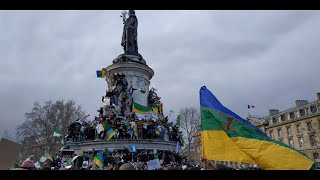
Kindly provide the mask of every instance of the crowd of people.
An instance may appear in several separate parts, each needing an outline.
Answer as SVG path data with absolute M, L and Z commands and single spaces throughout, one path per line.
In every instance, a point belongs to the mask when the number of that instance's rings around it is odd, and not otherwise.
M 179 142 L 183 147 L 182 133 L 179 129 L 179 127 L 171 122 L 168 122 L 168 117 L 163 117 L 163 105 L 160 101 L 160 97 L 155 93 L 156 89 L 152 88 L 149 92 L 148 101 L 148 107 L 158 107 L 157 111 L 161 115 L 155 118 L 146 117 L 142 119 L 132 112 L 132 108 L 133 101 L 132 96 L 132 92 L 139 89 L 132 88 L 132 86 L 128 87 L 128 83 L 124 74 L 119 74 L 115 73 L 111 79 L 111 86 L 104 97 L 102 95 L 102 107 L 96 112 L 100 113 L 95 117 L 93 121 L 85 121 L 79 120 L 69 126 L 68 135 L 65 140 L 73 139 L 71 141 L 83 141 L 101 139 L 153 139 Z M 108 132 L 112 131 L 112 138 Z M 138 90 L 144 92 L 143 88 Z
M 135 170 L 148 170 L 148 162 L 153 160 L 158 159 L 161 166 L 159 169 L 178 167 L 182 168 L 182 166 L 187 165 L 187 158 L 183 154 L 179 155 L 174 152 L 170 151 L 158 151 L 155 153 L 151 150 L 144 150 L 132 152 L 127 148 L 110 150 L 106 148 L 104 151 L 93 151 L 83 153 L 83 155 L 71 154 L 60 152 L 56 157 L 52 158 L 52 162 L 50 159 L 46 159 L 40 166 L 36 167 L 34 156 L 31 156 L 21 163 L 21 167 L 30 170 L 67 170 L 65 169 L 74 170 L 119 170 L 122 164 L 128 163 L 132 165 Z M 102 153 L 102 164 L 100 168 L 94 160 L 94 159 L 98 152 Z
M 129 85 L 124 74 L 114 74 L 111 80 L 111 86 L 104 97 L 102 95 L 102 107 L 97 111 L 98 115 L 91 121 L 80 119 L 70 125 L 68 129 L 68 133 L 64 138 L 65 142 L 71 141 L 76 142 L 81 142 L 93 140 L 140 140 L 144 139 L 175 142 L 180 149 L 184 144 L 182 134 L 177 125 L 168 121 L 168 117 L 163 117 L 163 105 L 160 101 L 160 97 L 155 93 L 156 89 L 152 88 L 149 92 L 148 101 L 148 106 L 154 108 L 155 106 L 160 116 L 155 118 L 147 117 L 143 118 L 137 116 L 133 111 L 133 102 L 132 93 L 136 90 L 140 93 L 145 93 L 146 89 L 136 89 Z M 175 152 L 171 151 L 159 151 L 155 153 L 153 151 L 143 150 L 130 151 L 126 148 L 123 149 L 116 149 L 112 151 L 102 151 L 103 158 L 102 167 L 98 167 L 93 161 L 98 151 L 86 152 L 81 156 L 74 154 L 65 154 L 61 150 L 52 160 L 47 159 L 39 164 L 33 166 L 34 162 L 34 156 L 30 156 L 25 162 L 21 163 L 21 168 L 34 169 L 93 169 L 116 170 L 120 169 L 121 165 L 128 163 L 138 170 L 148 169 L 147 163 L 158 158 L 161 165 L 160 169 L 187 166 L 186 158 L 179 153 L 181 149 Z
M 97 165 L 94 160 L 96 155 L 98 151 L 85 152 L 83 155 L 69 154 L 58 154 L 52 161 L 48 159 L 40 165 L 36 166 L 34 162 L 34 156 L 28 157 L 21 165 L 21 169 L 32 170 L 263 170 L 259 167 L 242 167 L 244 168 L 229 167 L 222 164 L 214 164 L 213 161 L 203 161 L 202 164 L 191 165 L 187 160 L 187 158 L 183 155 L 177 155 L 176 153 L 169 151 L 159 151 L 156 153 L 149 151 L 144 150 L 139 152 L 131 152 L 126 148 L 122 149 L 116 149 L 112 151 L 100 151 L 103 157 L 102 162 L 100 166 Z M 159 159 L 160 166 L 157 168 L 149 169 L 148 162 L 155 160 L 155 159 Z
M 156 121 L 149 119 L 145 119 L 139 120 L 133 116 L 131 117 L 127 117 L 117 116 L 113 113 L 109 113 L 107 116 L 95 117 L 95 120 L 89 123 L 85 122 L 85 121 L 72 124 L 69 128 L 69 135 L 66 137 L 67 141 L 72 138 L 72 141 L 83 141 L 99 139 L 106 139 L 108 135 L 108 131 L 111 129 L 115 131 L 115 135 L 110 139 L 150 139 L 171 141 L 178 142 L 183 145 L 182 135 L 182 131 L 179 131 L 179 127 L 172 122 L 168 122 L 168 118 L 160 119 Z

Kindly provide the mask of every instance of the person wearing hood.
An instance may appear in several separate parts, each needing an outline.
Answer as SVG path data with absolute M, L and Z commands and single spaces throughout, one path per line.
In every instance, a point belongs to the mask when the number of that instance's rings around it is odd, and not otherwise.
M 21 165 L 21 169 L 22 168 L 30 170 L 35 170 L 34 159 L 34 155 L 30 155 Z

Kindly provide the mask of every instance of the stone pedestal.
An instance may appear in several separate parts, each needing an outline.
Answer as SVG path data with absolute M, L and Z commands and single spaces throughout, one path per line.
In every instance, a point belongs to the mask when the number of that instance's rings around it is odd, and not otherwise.
M 142 140 L 124 140 L 126 139 L 121 140 L 117 139 L 119 140 L 113 140 L 107 141 L 99 140 L 83 142 L 70 142 L 72 141 L 67 142 L 67 146 L 69 146 L 70 150 L 75 150 L 92 151 L 93 149 L 98 150 L 104 150 L 105 148 L 114 149 L 116 148 L 121 149 L 125 147 L 129 148 L 132 144 L 136 145 L 137 150 L 144 150 L 142 149 L 151 150 L 162 150 L 175 151 L 177 142 L 174 142 L 170 141 L 170 142 L 162 140 L 146 140 L 148 139 Z
M 128 88 L 132 87 L 136 89 L 133 93 L 132 95 L 133 101 L 140 104 L 144 106 L 148 106 L 148 101 L 149 89 L 150 81 L 154 74 L 154 72 L 151 68 L 144 64 L 133 62 L 119 62 L 111 65 L 106 68 L 107 74 L 106 79 L 108 87 L 108 89 L 110 89 L 113 76 L 116 73 L 124 74 L 126 77 L 127 82 L 128 80 Z

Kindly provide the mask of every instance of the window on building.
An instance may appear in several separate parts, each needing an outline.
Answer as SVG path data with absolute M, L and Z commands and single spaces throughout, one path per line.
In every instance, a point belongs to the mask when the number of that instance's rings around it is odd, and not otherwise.
M 312 130 L 312 126 L 311 122 L 307 122 L 307 127 L 308 131 L 311 131 Z
M 289 116 L 290 116 L 290 119 L 294 119 L 295 117 L 295 113 L 293 112 L 291 112 Z
M 310 144 L 311 146 L 315 146 L 316 145 L 315 136 L 313 135 L 311 135 L 309 136 L 310 140 Z
M 291 126 L 287 127 L 287 135 L 291 135 L 291 127 L 289 127 Z
M 285 115 L 284 114 L 280 116 L 281 121 L 285 121 Z
M 280 129 L 278 129 L 278 137 L 282 137 L 282 130 Z
M 274 124 L 278 122 L 278 119 L 274 117 L 275 118 L 272 118 L 273 125 Z
M 270 138 L 274 139 L 273 132 L 273 130 L 270 130 Z
M 302 147 L 304 146 L 304 141 L 302 137 L 299 137 L 299 146 Z
M 317 153 L 313 153 L 313 157 L 315 161 L 319 159 L 319 154 Z
M 301 133 L 301 125 L 299 124 L 297 124 L 297 133 Z
M 314 106 L 310 106 L 310 109 L 311 113 L 316 113 L 317 111 L 317 110 L 316 106 L 312 105 Z
M 289 145 L 290 147 L 294 147 L 294 144 L 292 143 L 294 143 L 292 138 L 290 138 L 289 140 L 288 138 Z
M 305 109 L 300 109 L 299 112 L 301 117 L 305 116 Z

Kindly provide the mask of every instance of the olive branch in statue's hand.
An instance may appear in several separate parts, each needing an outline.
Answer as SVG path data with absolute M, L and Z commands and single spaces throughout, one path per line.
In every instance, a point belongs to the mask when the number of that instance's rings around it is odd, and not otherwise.
M 128 12 L 126 11 L 122 11 L 121 14 L 123 14 L 119 16 L 123 18 L 123 22 L 124 24 L 127 18 Z

